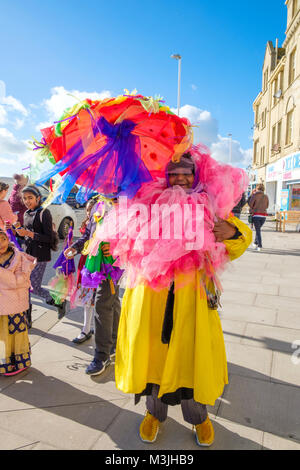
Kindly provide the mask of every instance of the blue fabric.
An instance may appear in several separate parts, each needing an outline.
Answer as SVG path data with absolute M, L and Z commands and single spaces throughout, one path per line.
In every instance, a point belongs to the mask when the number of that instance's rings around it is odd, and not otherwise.
M 132 198 L 144 182 L 148 182 L 152 180 L 152 176 L 141 159 L 141 151 L 139 138 L 131 133 L 136 124 L 129 120 L 125 120 L 118 124 L 111 124 L 102 116 L 98 121 L 92 120 L 93 132 L 93 139 L 100 133 L 107 137 L 106 144 L 95 153 L 81 158 L 84 151 L 83 146 L 81 141 L 76 143 L 58 163 L 49 171 L 40 178 L 36 183 L 43 184 L 58 173 L 67 170 L 68 172 L 65 176 L 62 185 L 58 188 L 53 203 L 59 204 L 65 202 L 68 195 L 76 182 L 80 177 L 84 178 L 85 184 L 81 187 L 76 196 L 76 200 L 82 204 L 87 201 L 93 192 L 99 193 L 109 197 L 112 196 L 116 197 L 123 195 Z

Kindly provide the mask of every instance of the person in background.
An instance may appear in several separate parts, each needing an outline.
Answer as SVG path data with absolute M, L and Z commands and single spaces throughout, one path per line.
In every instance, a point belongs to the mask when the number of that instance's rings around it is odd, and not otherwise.
M 0 375 L 9 376 L 17 374 L 25 370 L 31 365 L 30 348 L 27 324 L 25 311 L 29 308 L 29 304 L 30 274 L 34 267 L 36 260 L 32 257 L 18 250 L 11 244 L 5 231 L 0 229 Z
M 118 327 L 121 307 L 119 296 L 119 285 L 115 286 L 115 292 L 112 293 L 109 281 L 107 280 L 102 282 L 96 291 L 94 316 L 95 330 L 95 350 L 93 359 L 86 369 L 86 374 L 93 376 L 102 374 L 111 363 L 111 361 L 115 356 Z M 86 243 L 94 236 L 97 226 L 96 218 L 94 216 L 97 212 L 98 203 L 92 208 L 90 218 L 83 235 L 69 248 L 65 252 L 65 257 L 71 259 L 77 254 L 81 253 Z M 102 248 L 104 256 L 110 256 L 109 244 L 105 244 Z
M 28 177 L 24 175 L 14 174 L 13 177 L 15 181 L 13 188 L 8 201 L 11 207 L 13 212 L 17 214 L 20 225 L 23 226 L 24 214 L 27 209 L 23 202 L 21 190 L 28 184 Z
M 94 305 L 92 303 L 84 305 L 84 323 L 81 331 L 79 335 L 72 340 L 76 344 L 80 344 L 90 339 L 92 335 L 92 331 L 91 326 L 94 310 Z M 86 217 L 81 226 L 80 231 L 81 234 L 84 235 L 90 220 L 91 214 L 92 209 L 97 202 L 97 198 L 95 198 L 88 201 L 86 205 Z M 81 255 L 78 265 L 77 272 L 77 289 L 79 289 L 81 285 L 81 271 L 85 264 L 88 255 Z
M 48 290 L 42 288 L 42 281 L 47 264 L 51 259 L 51 252 L 52 230 L 53 226 L 51 212 L 47 209 L 42 209 L 41 204 L 41 200 L 42 196 L 37 187 L 30 185 L 22 188 L 22 198 L 27 210 L 24 214 L 24 226 L 15 230 L 20 237 L 25 237 L 26 253 L 37 259 L 37 264 L 31 274 L 32 293 L 44 299 L 48 305 L 56 305 Z M 60 319 L 65 315 L 66 307 L 66 301 L 61 304 L 56 306 L 58 310 L 58 318 Z M 30 304 L 28 315 L 29 325 L 31 322 L 31 315 L 32 305 Z
M 267 214 L 267 209 L 269 206 L 269 201 L 268 197 L 264 192 L 265 189 L 263 184 L 259 184 L 257 187 L 255 192 L 250 199 L 250 201 L 248 202 L 256 234 L 255 240 L 253 245 L 257 251 L 261 251 L 262 246 L 262 242 L 261 229 L 264 224 L 266 220 Z
M 9 185 L 5 183 L 0 181 L 0 229 L 5 230 L 5 226 L 7 221 L 11 224 L 13 224 L 17 222 L 18 218 L 16 214 L 14 214 L 8 201 L 5 200 L 9 187 Z
M 243 208 L 247 202 L 245 195 L 245 193 L 243 193 L 241 198 L 237 205 L 232 209 L 233 215 L 238 218 L 240 219 L 241 212 Z

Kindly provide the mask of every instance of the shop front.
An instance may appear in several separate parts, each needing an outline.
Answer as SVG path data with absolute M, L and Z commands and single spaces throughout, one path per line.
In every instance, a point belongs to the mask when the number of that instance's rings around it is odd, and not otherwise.
M 298 152 L 283 158 L 272 164 L 267 165 L 266 172 L 266 193 L 268 194 L 270 202 L 269 211 L 275 213 L 279 210 L 300 210 L 300 152 Z

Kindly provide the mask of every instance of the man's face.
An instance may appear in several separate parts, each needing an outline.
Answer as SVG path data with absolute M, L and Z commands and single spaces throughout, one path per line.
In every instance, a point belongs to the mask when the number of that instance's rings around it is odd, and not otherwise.
M 193 187 L 194 179 L 195 177 L 193 173 L 188 174 L 184 173 L 184 169 L 183 168 L 181 173 L 180 169 L 179 168 L 179 173 L 169 173 L 168 175 L 170 187 L 178 185 L 184 189 L 189 189 Z

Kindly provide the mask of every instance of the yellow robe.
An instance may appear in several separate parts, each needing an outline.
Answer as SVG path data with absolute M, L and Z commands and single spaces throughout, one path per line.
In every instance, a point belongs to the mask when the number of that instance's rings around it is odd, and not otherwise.
M 132 289 L 127 288 L 123 299 L 118 334 L 115 371 L 117 388 L 126 393 L 138 394 L 144 391 L 149 382 L 160 385 L 159 397 L 165 394 L 174 392 L 180 388 L 189 388 L 194 390 L 194 399 L 202 404 L 214 405 L 215 401 L 223 392 L 224 385 L 228 383 L 227 365 L 224 341 L 220 319 L 217 311 L 208 309 L 206 295 L 203 285 L 203 275 L 200 271 L 196 271 L 192 274 L 189 284 L 184 286 L 180 282 L 181 275 L 175 276 L 175 294 L 173 316 L 173 328 L 169 346 L 161 343 L 161 336 L 168 290 L 166 289 L 157 292 L 144 285 L 140 285 Z M 236 226 L 242 234 L 238 239 L 224 241 L 231 260 L 237 258 L 247 249 L 252 239 L 252 232 L 245 224 L 235 217 L 227 219 Z M 176 283 L 180 283 L 180 287 L 176 291 Z

